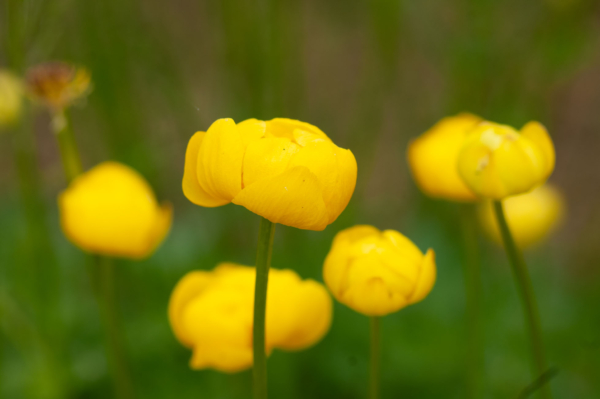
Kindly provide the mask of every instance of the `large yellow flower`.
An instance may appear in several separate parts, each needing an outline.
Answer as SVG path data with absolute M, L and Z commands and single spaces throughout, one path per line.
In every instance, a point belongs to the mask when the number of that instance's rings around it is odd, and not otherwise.
M 215 207 L 230 203 L 241 205 L 273 222 L 308 230 L 322 230 L 336 219 L 346 207 L 355 188 L 357 169 L 356 161 L 351 151 L 337 147 L 319 128 L 296 120 L 278 118 L 266 122 L 252 119 L 237 124 L 231 119 L 220 119 L 214 122 L 206 132 L 197 132 L 191 139 L 187 147 L 183 185 L 183 192 L 189 200 L 200 206 Z
M 13 124 L 18 120 L 22 112 L 23 92 L 23 88 L 21 80 L 11 73 L 4 70 L 0 70 L 0 127 Z
M 430 248 L 425 255 L 407 238 L 394 230 L 380 231 L 372 226 L 360 225 L 342 231 L 337 234 L 324 264 L 324 279 L 329 289 L 337 300 L 355 310 L 368 316 L 381 316 L 397 311 L 406 306 L 417 302 L 426 297 L 433 287 L 436 278 L 435 257 L 434 251 Z
M 130 258 L 143 258 L 149 255 L 162 241 L 170 228 L 172 216 L 172 206 L 166 203 L 159 206 L 151 188 L 141 175 L 132 169 L 122 164 L 114 162 L 104 162 L 76 178 L 59 197 L 59 204 L 62 229 L 69 240 L 82 249 L 90 253 Z
M 467 137 L 460 152 L 458 159 L 458 169 L 459 173 L 468 187 L 480 197 L 498 200 L 513 195 L 524 193 L 539 185 L 543 184 L 553 171 L 555 160 L 554 146 L 545 128 L 537 122 L 529 122 L 518 132 L 509 126 L 489 122 L 485 122 L 478 125 Z
M 526 193 L 510 197 L 503 200 L 504 211 L 509 228 L 517 244 L 522 248 L 533 245 L 541 241 L 554 230 L 564 215 L 564 200 L 559 191 L 553 186 L 546 184 Z M 481 204 L 479 208 L 479 215 L 481 223 L 485 230 L 496 242 L 501 243 L 501 237 L 497 222 L 491 202 L 487 201 Z
M 444 199 L 458 201 L 475 201 L 478 197 L 467 187 L 458 173 L 457 166 L 458 155 L 468 134 L 483 119 L 471 114 L 463 113 L 455 116 L 444 118 L 423 134 L 410 143 L 408 149 L 408 160 L 414 180 L 422 191 L 429 196 Z
M 237 372 L 251 367 L 253 359 L 252 348 L 253 314 L 255 268 L 223 262 L 212 271 L 191 271 L 179 281 L 170 298 L 168 313 L 171 326 L 176 337 L 185 346 L 191 348 L 193 352 L 189 367 L 196 369 L 212 368 L 225 372 Z M 275 348 L 293 351 L 304 349 L 317 343 L 329 330 L 332 314 L 332 305 L 330 296 L 322 285 L 312 280 L 302 280 L 294 271 L 270 269 L 266 314 L 266 349 L 268 354 Z

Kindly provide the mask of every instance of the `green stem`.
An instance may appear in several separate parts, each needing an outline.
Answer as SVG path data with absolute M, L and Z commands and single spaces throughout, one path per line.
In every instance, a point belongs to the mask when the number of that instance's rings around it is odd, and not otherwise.
M 369 395 L 369 399 L 379 399 L 380 374 L 380 317 L 371 316 L 370 319 L 370 376 Z
M 78 175 L 82 173 L 82 166 L 74 135 L 71 126 L 70 118 L 66 110 L 60 110 L 53 115 L 52 126 L 57 138 L 60 150 L 63 166 L 67 181 L 67 183 L 71 183 Z
M 127 363 L 123 345 L 116 301 L 115 283 L 115 273 L 114 264 L 109 257 L 96 256 L 96 267 L 94 271 L 97 285 L 96 289 L 98 302 L 100 309 L 103 327 L 105 331 L 106 347 L 110 368 L 115 386 L 116 397 L 120 399 L 129 399 L 134 398 L 134 391 L 129 369 Z
M 542 332 L 540 319 L 537 305 L 531 281 L 525 261 L 522 254 L 518 248 L 511 233 L 505 217 L 502 202 L 498 201 L 493 201 L 494 209 L 506 251 L 518 289 L 522 304 L 525 311 L 525 317 L 532 349 L 534 378 L 542 375 L 547 369 L 542 337 Z M 551 399 L 551 394 L 549 386 L 545 385 L 540 389 L 541 397 L 545 399 Z
M 466 307 L 468 351 L 467 358 L 467 387 L 468 397 L 472 399 L 480 398 L 482 391 L 481 387 L 482 383 L 483 352 L 482 335 L 480 312 L 481 294 L 481 270 L 479 260 L 479 255 L 477 237 L 475 226 L 474 209 L 472 205 L 463 205 L 461 210 L 462 212 L 462 226 L 464 242 L 464 279 L 465 285 Z
M 275 224 L 262 217 L 261 219 L 259 233 L 256 264 L 255 297 L 254 302 L 253 339 L 253 387 L 254 399 L 266 399 L 268 395 L 267 390 L 267 366 L 265 346 L 265 324 L 267 293 L 268 280 L 275 229 Z

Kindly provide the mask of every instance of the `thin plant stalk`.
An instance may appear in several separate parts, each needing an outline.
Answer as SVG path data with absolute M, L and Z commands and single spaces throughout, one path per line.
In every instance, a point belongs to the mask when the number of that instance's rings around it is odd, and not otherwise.
M 528 332 L 533 356 L 533 365 L 534 377 L 537 378 L 547 371 L 547 367 L 542 337 L 542 330 L 538 308 L 532 284 L 524 258 L 516 244 L 507 223 L 503 207 L 502 202 L 498 201 L 494 201 L 493 206 L 500 230 L 505 249 L 511 266 L 522 304 L 525 312 L 525 320 L 528 328 Z M 544 399 L 551 399 L 551 392 L 548 385 L 544 385 L 540 390 L 540 397 Z
M 52 122 L 53 131 L 55 132 L 59 146 L 64 170 L 67 181 L 68 184 L 72 182 L 76 177 L 82 173 L 82 166 L 80 157 L 71 125 L 70 118 L 66 109 L 57 112 L 53 115 Z
M 264 218 L 261 218 L 258 241 L 256 265 L 255 296 L 254 302 L 253 339 L 253 395 L 254 399 L 266 399 L 268 395 L 267 382 L 267 362 L 265 346 L 265 329 L 266 307 L 268 278 L 271 260 L 275 228 L 275 224 Z
M 381 349 L 380 326 L 380 317 L 371 316 L 370 319 L 370 366 L 369 389 L 369 399 L 379 399 L 380 383 L 380 363 Z
M 482 383 L 483 375 L 482 371 L 484 355 L 480 311 L 480 304 L 482 299 L 481 290 L 481 270 L 479 260 L 479 254 L 474 214 L 474 207 L 471 205 L 463 205 L 461 211 L 461 223 L 463 232 L 464 246 L 464 280 L 465 284 L 467 333 L 468 346 L 467 361 L 467 396 L 471 399 L 477 399 L 481 397 L 482 393 Z

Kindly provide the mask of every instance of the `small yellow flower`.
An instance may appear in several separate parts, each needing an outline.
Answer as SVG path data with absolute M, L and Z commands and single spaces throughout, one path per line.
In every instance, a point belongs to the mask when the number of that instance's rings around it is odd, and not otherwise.
M 467 137 L 460 152 L 458 159 L 458 169 L 459 173 L 468 187 L 480 197 L 498 200 L 513 195 L 524 193 L 545 182 L 554 169 L 555 155 L 553 143 L 545 128 L 537 122 L 529 122 L 518 132 L 509 126 L 489 122 L 485 122 L 478 125 Z
M 149 256 L 162 241 L 170 229 L 172 217 L 172 208 L 170 204 L 159 205 L 150 186 L 136 171 L 123 164 L 109 161 L 100 164 L 75 179 L 59 197 L 60 216 L 62 228 L 68 239 L 85 251 L 96 254 L 138 259 Z
M 60 62 L 50 62 L 28 69 L 26 77 L 26 83 L 27 89 L 31 97 L 47 106 L 54 112 L 60 112 L 78 100 L 86 96 L 91 90 L 91 77 L 89 71 L 84 68 Z
M 255 268 L 223 262 L 212 271 L 191 271 L 179 281 L 170 298 L 168 312 L 170 324 L 178 340 L 193 351 L 189 366 L 195 369 L 213 368 L 223 372 L 237 372 L 251 367 L 253 359 L 252 344 Z M 269 274 L 269 282 L 266 313 L 266 348 L 268 355 L 274 348 L 292 351 L 304 349 L 317 343 L 329 330 L 332 314 L 332 305 L 330 296 L 322 285 L 312 280 L 303 280 L 292 270 L 279 270 L 271 268 Z
M 23 86 L 21 80 L 10 72 L 4 70 L 0 70 L 0 127 L 11 125 L 17 122 L 22 112 L 23 92 Z
M 456 116 L 444 118 L 422 135 L 411 142 L 408 148 L 408 160 L 414 179 L 421 190 L 426 194 L 433 197 L 456 201 L 475 201 L 477 198 L 471 190 L 467 187 L 458 173 L 457 166 L 458 155 L 469 132 L 482 121 L 479 117 L 465 112 Z
M 383 316 L 397 311 L 408 305 L 418 302 L 425 298 L 431 290 L 436 279 L 435 254 L 431 248 L 424 255 L 408 238 L 393 230 L 380 231 L 372 226 L 360 225 L 342 231 L 337 234 L 324 265 L 324 280 L 335 298 L 356 311 L 368 316 Z
M 339 216 L 349 202 L 355 188 L 357 171 L 356 161 L 351 151 L 337 147 L 319 128 L 296 120 L 278 118 L 266 122 L 253 119 L 246 120 L 236 125 L 232 119 L 220 119 L 213 123 L 207 132 L 197 132 L 191 139 L 187 147 L 183 185 L 183 192 L 189 200 L 200 206 L 213 207 L 224 205 L 232 202 L 241 205 L 273 222 L 308 230 L 322 230 Z
M 535 244 L 541 241 L 553 231 L 562 219 L 564 212 L 564 201 L 562 196 L 556 188 L 550 185 L 546 184 L 524 194 L 513 196 L 503 200 L 505 214 L 509 227 L 518 246 L 524 248 Z M 502 242 L 496 219 L 491 202 L 487 201 L 481 204 L 479 208 L 479 215 L 481 223 L 486 232 L 498 243 Z

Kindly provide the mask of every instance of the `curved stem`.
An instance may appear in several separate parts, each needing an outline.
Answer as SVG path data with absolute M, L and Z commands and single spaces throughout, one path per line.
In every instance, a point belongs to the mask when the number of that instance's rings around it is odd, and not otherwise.
M 370 319 L 370 376 L 369 395 L 369 399 L 379 399 L 380 372 L 380 317 L 371 316 Z
M 130 399 L 134 398 L 134 391 L 129 369 L 127 363 L 123 345 L 117 308 L 115 286 L 114 265 L 108 257 L 96 256 L 96 265 L 97 298 L 100 309 L 103 327 L 105 331 L 106 347 L 110 368 L 115 385 L 116 397 L 120 399 Z
M 522 304 L 525 311 L 525 318 L 528 329 L 534 363 L 534 378 L 541 376 L 546 371 L 547 367 L 543 345 L 541 324 L 537 305 L 531 281 L 525 261 L 522 254 L 518 248 L 511 233 L 505 217 L 502 203 L 499 201 L 494 201 L 493 206 L 500 230 L 504 245 L 513 273 L 517 286 Z M 551 399 L 551 394 L 549 386 L 545 385 L 540 390 L 541 397 L 545 399 Z
M 267 391 L 267 367 L 265 345 L 265 322 L 268 278 L 271 260 L 272 251 L 275 228 L 275 224 L 262 217 L 261 219 L 259 233 L 256 264 L 255 297 L 254 302 L 253 337 L 253 389 L 254 399 L 266 399 L 268 394 Z

